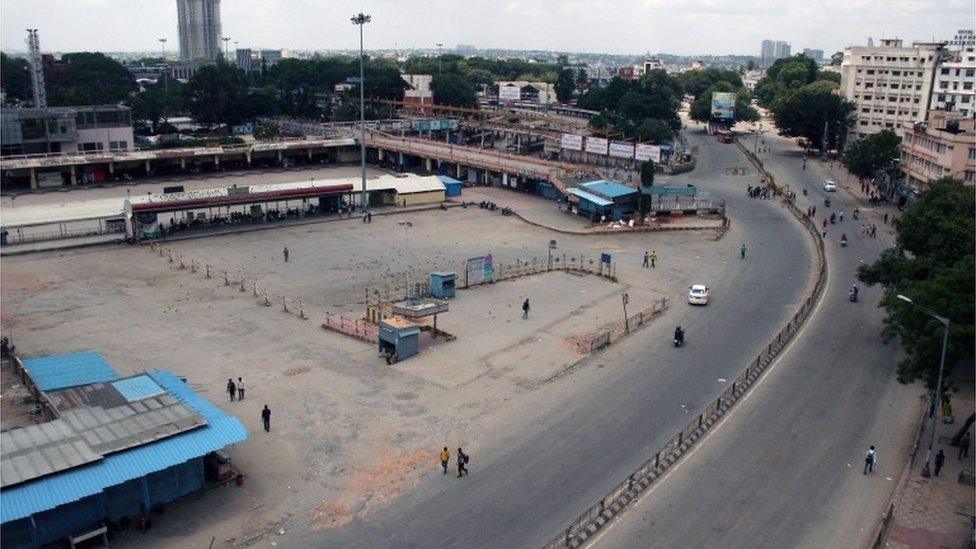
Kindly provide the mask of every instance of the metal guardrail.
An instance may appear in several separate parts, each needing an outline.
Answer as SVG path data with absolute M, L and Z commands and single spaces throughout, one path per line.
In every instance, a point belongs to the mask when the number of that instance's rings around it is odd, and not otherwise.
M 693 420 L 680 430 L 651 457 L 598 501 L 573 520 L 566 529 L 545 545 L 545 549 L 557 549 L 580 546 L 590 537 L 663 474 L 726 413 L 746 394 L 797 332 L 813 310 L 826 285 L 827 275 L 827 265 L 824 244 L 816 225 L 788 199 L 784 205 L 809 233 L 816 245 L 817 275 L 813 287 L 799 308 L 780 331 L 745 369 L 715 400 L 709 402 Z M 763 167 L 761 162 L 740 145 L 741 149 L 767 179 L 767 183 L 776 195 L 781 195 L 783 190 Z

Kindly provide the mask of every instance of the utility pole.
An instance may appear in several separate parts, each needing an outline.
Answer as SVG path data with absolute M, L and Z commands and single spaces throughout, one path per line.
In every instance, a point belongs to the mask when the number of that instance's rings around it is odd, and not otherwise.
M 364 76 L 363 29 L 365 24 L 371 22 L 371 16 L 360 13 L 351 19 L 352 23 L 359 26 L 360 34 L 360 79 L 359 83 L 360 97 L 360 141 L 361 163 L 361 185 L 362 193 L 361 198 L 363 215 L 368 215 L 368 200 L 366 188 L 365 157 L 366 153 L 365 146 L 365 123 L 364 100 Z
M 411 260 L 408 233 L 408 229 L 413 226 L 412 222 L 408 221 L 404 222 L 397 222 L 404 230 L 405 259 L 406 275 L 406 285 L 405 298 L 408 304 L 411 302 Z
M 625 333 L 629 333 L 629 325 L 627 311 L 627 307 L 629 300 L 629 296 L 627 292 L 623 292 L 621 296 L 622 300 L 624 319 Z
M 168 92 L 168 69 L 166 63 L 165 45 L 167 41 L 167 38 L 159 38 L 158 40 L 161 44 L 161 51 L 163 68 L 163 72 L 160 77 L 163 78 L 165 90 Z
M 438 73 L 439 77 L 442 74 L 441 57 L 442 56 L 441 51 L 442 43 L 437 43 L 436 45 L 438 49 Z

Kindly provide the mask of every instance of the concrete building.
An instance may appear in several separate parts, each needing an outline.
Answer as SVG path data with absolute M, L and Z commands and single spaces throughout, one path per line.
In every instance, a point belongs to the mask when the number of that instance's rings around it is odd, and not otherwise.
M 972 117 L 976 111 L 976 55 L 973 46 L 966 46 L 964 50 L 953 53 L 954 58 L 941 63 L 936 71 L 929 105 L 930 109 L 938 109 L 958 112 L 962 117 Z
M 802 54 L 809 58 L 814 60 L 818 65 L 823 63 L 824 54 L 823 50 L 817 49 L 813 49 L 805 48 Z
M 791 46 L 788 42 L 782 41 L 776 41 L 767 39 L 762 41 L 761 45 L 760 60 L 760 67 L 770 67 L 776 60 L 791 56 Z
M 907 188 L 917 192 L 925 190 L 930 182 L 939 178 L 949 176 L 962 180 L 969 185 L 976 185 L 976 120 L 971 116 L 963 116 L 959 113 L 937 110 L 932 110 L 925 123 L 904 122 L 901 127 L 902 139 L 900 146 L 900 161 L 901 169 L 905 176 L 905 184 Z
M 963 51 L 976 49 L 976 32 L 972 29 L 960 29 L 948 44 L 950 48 L 956 51 Z
M 5 108 L 0 115 L 0 156 L 59 153 L 92 152 L 117 152 L 131 150 L 134 144 L 130 107 L 111 105 L 36 108 Z
M 195 61 L 204 60 L 215 61 L 221 54 L 221 33 L 220 0 L 177 0 L 180 50 L 180 60 L 185 61 Z
M 247 74 L 253 72 L 253 66 L 254 52 L 249 48 L 240 49 L 236 49 L 235 58 L 236 66 Z
M 401 74 L 401 78 L 411 87 L 403 92 L 403 102 L 408 103 L 422 105 L 433 104 L 433 95 L 430 86 L 432 79 L 432 75 L 420 74 Z
M 879 46 L 855 46 L 845 49 L 841 69 L 841 83 L 840 90 L 846 98 L 856 104 L 856 122 L 850 137 L 857 138 L 876 133 L 886 128 L 898 131 L 903 122 L 925 122 L 928 112 L 934 76 L 947 54 L 943 43 L 916 43 L 906 48 L 901 39 L 882 39 Z
M 499 102 L 528 102 L 544 104 L 548 104 L 557 102 L 554 85 L 546 82 L 510 81 L 498 81 L 495 85 L 498 91 L 497 96 Z

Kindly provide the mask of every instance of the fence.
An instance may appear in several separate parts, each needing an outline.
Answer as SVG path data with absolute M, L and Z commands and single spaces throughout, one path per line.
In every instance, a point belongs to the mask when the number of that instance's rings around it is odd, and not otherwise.
M 708 403 L 694 419 L 680 430 L 649 459 L 624 480 L 619 483 L 602 498 L 571 522 L 568 527 L 546 545 L 546 549 L 577 547 L 596 532 L 666 471 L 674 463 L 749 390 L 797 332 L 813 310 L 826 284 L 827 266 L 823 240 L 813 222 L 791 202 L 787 201 L 785 206 L 807 231 L 816 243 L 816 277 L 813 287 L 799 308 L 780 331 L 745 369 L 716 399 Z M 766 179 L 776 195 L 784 191 L 764 169 L 761 162 L 737 142 L 738 146 Z
M 655 317 L 668 308 L 667 298 L 661 298 L 652 305 L 627 318 L 626 323 L 620 321 L 610 324 L 602 331 L 573 341 L 574 349 L 581 354 L 588 354 L 605 347 L 619 340 L 631 331 L 636 329 L 651 321 Z
M 322 326 L 325 329 L 333 331 L 356 338 L 369 343 L 377 343 L 379 340 L 379 332 L 377 324 L 372 324 L 366 320 L 358 319 L 349 319 L 336 314 L 327 313 Z

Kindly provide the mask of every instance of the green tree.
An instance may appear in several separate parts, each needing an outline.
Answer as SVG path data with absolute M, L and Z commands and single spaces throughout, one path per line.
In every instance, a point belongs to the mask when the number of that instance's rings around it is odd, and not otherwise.
M 198 69 L 187 85 L 187 95 L 190 112 L 198 123 L 208 125 L 237 124 L 246 120 L 241 107 L 245 96 L 247 82 L 243 72 L 223 62 L 219 62 L 215 65 L 206 65 Z
M 713 68 L 709 68 L 699 71 L 687 71 L 679 75 L 678 79 L 683 87 L 683 92 L 697 98 L 701 97 L 707 90 L 720 82 L 726 82 L 736 89 L 743 87 L 743 83 L 739 74 L 735 71 L 725 69 Z
M 699 95 L 691 105 L 689 115 L 691 119 L 701 122 L 711 121 L 712 112 L 711 105 L 713 92 L 731 92 L 736 94 L 735 103 L 734 122 L 743 121 L 758 121 L 760 117 L 758 111 L 750 105 L 751 96 L 745 88 L 735 88 L 729 83 L 725 81 L 720 81 L 705 92 Z
M 841 50 L 831 55 L 829 62 L 830 66 L 840 66 L 843 60 L 844 54 Z
M 641 186 L 648 188 L 653 186 L 655 171 L 653 161 L 646 161 L 641 164 L 640 176 Z
M 886 342 L 898 336 L 906 355 L 899 365 L 898 377 L 903 383 L 922 378 L 934 389 L 940 360 L 943 329 L 941 324 L 917 308 L 909 305 L 896 297 L 900 294 L 908 296 L 917 304 L 951 320 L 947 350 L 946 369 L 963 360 L 971 363 L 974 352 L 974 285 L 976 281 L 974 250 L 976 246 L 976 201 L 972 188 L 955 179 L 943 178 L 931 183 L 928 190 L 910 205 L 895 225 L 897 234 L 895 246 L 884 251 L 878 260 L 859 269 L 859 278 L 868 285 L 880 284 L 885 289 L 881 304 L 887 313 L 882 334 Z
M 775 101 L 785 94 L 815 81 L 819 72 L 819 68 L 814 60 L 803 55 L 799 54 L 795 56 L 777 60 L 766 72 L 764 78 L 757 83 L 754 92 L 760 103 L 766 107 L 771 107 Z
M 866 178 L 874 176 L 880 171 L 889 169 L 898 157 L 900 139 L 895 132 L 890 129 L 885 129 L 878 133 L 866 137 L 846 146 L 843 156 L 843 162 L 850 172 L 861 178 Z
M 61 57 L 62 70 L 45 72 L 45 78 L 48 89 L 48 103 L 53 106 L 62 106 L 118 103 L 126 100 L 137 88 L 134 77 L 123 65 L 101 53 L 80 52 L 65 54 Z
M 785 94 L 773 104 L 773 112 L 776 125 L 782 135 L 790 137 L 803 137 L 817 148 L 822 150 L 824 145 L 828 148 L 838 148 L 847 133 L 853 125 L 855 105 L 833 91 L 836 86 L 833 82 L 818 81 Z M 826 132 L 827 142 L 823 144 L 823 137 Z
M 651 203 L 650 187 L 653 187 L 655 170 L 653 161 L 646 161 L 641 163 L 640 172 L 640 185 L 638 197 L 639 202 L 638 207 L 642 219 L 650 211 Z
M 567 103 L 572 99 L 575 86 L 574 70 L 569 68 L 565 68 L 559 71 L 555 85 L 555 91 L 557 96 L 557 100 L 562 103 Z
M 4 53 L 0 53 L 0 85 L 9 99 L 27 100 L 31 99 L 32 95 L 28 65 L 26 59 L 19 57 L 12 57 Z
M 671 127 L 665 122 L 659 119 L 651 118 L 645 118 L 635 130 L 637 140 L 642 141 L 648 141 L 656 143 L 661 143 L 665 141 L 671 140 L 674 134 Z
M 444 74 L 442 75 L 436 75 L 432 78 L 430 86 L 434 96 L 435 103 L 441 105 L 448 105 L 460 107 L 473 108 L 477 108 L 477 97 L 474 89 L 471 84 L 458 74 Z

